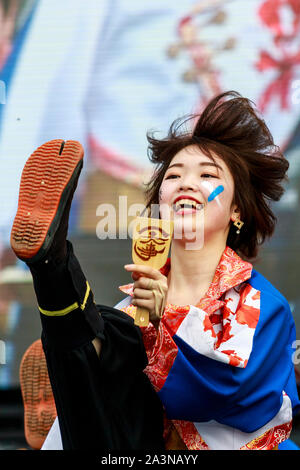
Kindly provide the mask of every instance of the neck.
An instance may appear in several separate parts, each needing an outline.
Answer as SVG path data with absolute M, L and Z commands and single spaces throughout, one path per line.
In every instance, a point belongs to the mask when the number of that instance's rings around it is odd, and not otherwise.
M 221 257 L 226 247 L 226 240 L 216 240 L 206 241 L 203 247 L 197 250 L 187 250 L 183 241 L 173 240 L 171 250 L 171 267 L 168 279 L 169 288 L 168 289 L 168 301 L 173 304 L 172 298 L 184 299 L 187 297 L 194 297 L 193 301 L 200 300 L 207 291 L 214 277 L 215 272 Z

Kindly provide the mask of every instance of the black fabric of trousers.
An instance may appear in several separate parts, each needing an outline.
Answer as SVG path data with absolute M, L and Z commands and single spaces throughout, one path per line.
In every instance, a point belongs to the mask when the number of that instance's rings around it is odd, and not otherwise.
M 118 310 L 102 305 L 95 305 L 92 292 L 90 292 L 84 310 L 79 306 L 83 304 L 86 293 L 87 286 L 85 277 L 73 252 L 72 244 L 68 241 L 68 254 L 66 260 L 57 266 L 51 259 L 47 264 L 42 262 L 30 267 L 33 277 L 34 286 L 39 307 L 50 312 L 61 310 L 77 302 L 79 307 L 65 315 L 47 315 L 41 312 L 42 330 L 42 341 L 57 410 L 63 445 L 63 449 L 128 450 L 160 450 L 164 449 L 163 432 L 163 411 L 161 403 L 149 380 L 143 371 L 147 364 L 147 359 L 140 330 L 129 316 Z M 95 336 L 101 340 L 101 352 L 99 358 L 92 343 Z

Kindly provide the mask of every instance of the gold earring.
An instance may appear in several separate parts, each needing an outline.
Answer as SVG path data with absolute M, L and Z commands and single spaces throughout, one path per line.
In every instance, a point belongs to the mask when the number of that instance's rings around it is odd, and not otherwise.
M 238 230 L 236 232 L 238 235 L 240 232 L 240 230 L 244 224 L 244 222 L 242 222 L 238 217 L 234 222 L 234 226 L 236 226 Z

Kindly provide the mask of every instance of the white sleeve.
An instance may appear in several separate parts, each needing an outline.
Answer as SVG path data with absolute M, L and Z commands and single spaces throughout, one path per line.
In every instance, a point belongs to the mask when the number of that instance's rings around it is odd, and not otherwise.
M 47 436 L 41 449 L 42 450 L 63 450 L 62 442 L 61 437 L 58 419 L 57 416 Z

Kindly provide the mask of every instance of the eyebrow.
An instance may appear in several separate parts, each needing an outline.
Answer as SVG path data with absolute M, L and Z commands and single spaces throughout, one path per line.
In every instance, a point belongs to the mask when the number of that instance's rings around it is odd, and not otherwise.
M 217 168 L 223 171 L 222 167 L 219 165 L 213 162 L 202 162 L 198 165 L 202 167 L 205 166 L 212 166 Z M 182 163 L 173 163 L 175 164 L 170 165 L 167 170 L 174 167 L 180 167 L 180 168 L 184 167 L 184 164 Z

